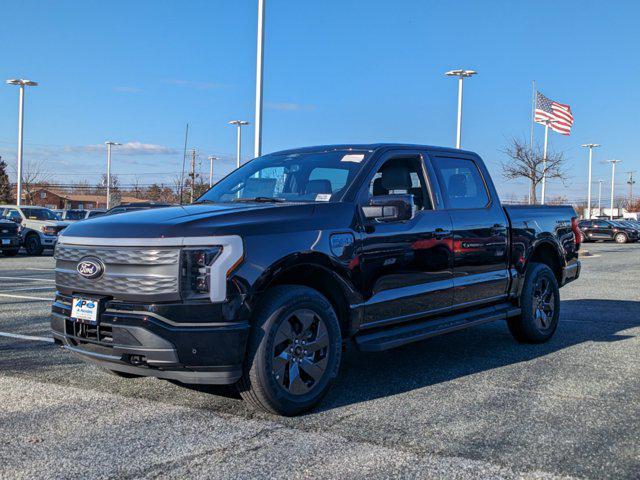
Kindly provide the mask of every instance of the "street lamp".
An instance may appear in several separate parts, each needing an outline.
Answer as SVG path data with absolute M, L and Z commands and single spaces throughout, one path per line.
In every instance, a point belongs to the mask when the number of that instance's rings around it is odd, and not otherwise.
M 123 144 L 111 141 L 106 141 L 105 144 L 107 147 L 107 177 L 106 182 L 107 180 L 106 203 L 106 208 L 109 210 L 110 206 L 111 180 L 111 146 L 118 146 Z
M 454 77 L 458 77 L 458 99 L 457 122 L 456 148 L 461 149 L 461 133 L 462 111 L 463 85 L 463 79 L 477 74 L 477 72 L 473 70 L 457 69 L 456 70 L 452 70 L 445 73 L 446 76 Z
M 602 179 L 598 180 L 599 185 L 598 202 L 598 216 L 601 216 L 602 214 L 601 206 L 602 190 L 602 186 L 604 182 Z
M 254 131 L 254 157 L 261 156 L 262 136 L 262 121 L 263 99 L 263 71 L 264 49 L 264 44 L 265 4 L 266 0 L 258 0 L 257 46 L 256 69 L 256 85 Z
M 602 146 L 599 144 L 589 143 L 580 145 L 585 148 L 589 148 L 589 154 L 588 177 L 588 181 L 587 212 L 587 219 L 591 219 L 591 199 L 592 177 L 592 157 L 593 149 Z
M 21 205 L 22 197 L 22 185 L 23 181 L 22 177 L 23 157 L 23 135 L 24 113 L 24 102 L 25 86 L 37 86 L 39 83 L 25 79 L 8 79 L 5 84 L 20 86 L 19 95 L 19 105 L 18 128 L 18 148 L 17 159 L 18 163 L 17 168 L 17 197 L 16 202 L 19 207 Z
M 213 184 L 213 164 L 214 160 L 218 160 L 220 158 L 213 156 L 209 156 L 208 159 L 210 162 L 209 182 L 209 188 L 211 188 Z
M 608 163 L 611 163 L 612 167 L 611 188 L 610 210 L 610 220 L 613 220 L 613 216 L 614 196 L 614 192 L 615 172 L 616 164 L 622 162 L 622 160 L 608 160 Z
M 249 125 L 249 121 L 238 120 L 234 120 L 229 122 L 229 124 L 237 126 L 237 164 L 236 168 L 239 168 L 241 163 L 241 128 L 245 125 Z

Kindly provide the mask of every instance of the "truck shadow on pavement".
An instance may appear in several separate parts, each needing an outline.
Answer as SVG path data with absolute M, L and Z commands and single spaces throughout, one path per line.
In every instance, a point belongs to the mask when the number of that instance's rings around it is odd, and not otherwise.
M 505 322 L 496 322 L 430 339 L 380 353 L 363 353 L 350 348 L 343 358 L 342 370 L 334 388 L 318 409 L 323 410 L 375 399 L 454 380 L 469 375 L 536 359 L 585 342 L 607 343 L 623 341 L 634 336 L 625 334 L 625 330 L 640 326 L 640 302 L 628 301 L 585 299 L 581 300 L 566 300 L 561 302 L 561 318 L 557 332 L 549 342 L 535 345 L 519 344 L 511 337 Z
M 535 345 L 517 344 L 511 336 L 504 322 L 496 322 L 430 339 L 380 353 L 362 353 L 350 345 L 344 354 L 340 374 L 333 389 L 314 412 L 318 413 L 348 405 L 376 399 L 451 381 L 470 375 L 533 360 L 585 342 L 607 343 L 623 341 L 634 336 L 623 332 L 640 325 L 640 302 L 609 300 L 582 299 L 562 301 L 560 323 L 556 334 L 548 343 Z M 187 386 L 171 387 L 165 382 L 152 379 L 122 380 L 96 368 L 87 366 L 68 353 L 59 351 L 56 346 L 19 342 L 8 344 L 0 345 L 0 371 L 13 375 L 54 383 L 142 398 L 148 397 L 165 402 L 221 411 L 243 415 L 253 415 L 241 403 L 233 399 L 239 398 L 232 386 Z

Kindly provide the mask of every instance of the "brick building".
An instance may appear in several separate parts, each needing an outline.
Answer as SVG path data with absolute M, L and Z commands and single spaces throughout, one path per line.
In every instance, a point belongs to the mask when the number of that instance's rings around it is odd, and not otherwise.
M 33 192 L 28 203 L 53 209 L 78 209 L 82 210 L 97 209 L 102 209 L 106 208 L 106 197 L 102 195 L 80 194 L 63 192 L 55 189 L 47 188 L 39 188 Z M 146 200 L 129 196 L 120 196 L 120 203 L 133 203 L 146 201 Z

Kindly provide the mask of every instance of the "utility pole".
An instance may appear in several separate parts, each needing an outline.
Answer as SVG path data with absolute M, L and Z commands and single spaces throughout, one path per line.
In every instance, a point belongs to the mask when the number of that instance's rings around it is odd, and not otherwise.
M 633 176 L 636 171 L 627 171 L 626 174 L 628 174 L 628 178 L 627 183 L 629 187 L 628 194 L 628 203 L 631 204 L 633 203 L 633 186 L 635 183 Z
M 191 168 L 190 176 L 191 180 L 190 199 L 190 203 L 193 203 L 194 199 L 195 189 L 195 181 L 196 175 L 195 171 L 196 151 L 195 149 L 192 149 Z
M 614 220 L 613 219 L 614 195 L 615 175 L 616 164 L 622 162 L 622 160 L 618 160 L 612 159 L 613 160 L 608 160 L 608 163 L 611 163 L 612 167 L 611 188 L 610 211 L 610 220 Z
M 111 141 L 106 141 L 105 144 L 107 147 L 107 160 L 106 181 L 107 185 L 106 186 L 106 208 L 109 209 L 111 205 L 111 146 L 118 146 L 123 144 Z

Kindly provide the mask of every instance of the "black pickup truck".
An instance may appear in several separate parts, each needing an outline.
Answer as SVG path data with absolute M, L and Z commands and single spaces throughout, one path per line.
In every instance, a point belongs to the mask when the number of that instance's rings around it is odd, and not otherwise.
M 51 323 L 55 341 L 66 349 L 123 377 L 150 376 L 191 384 L 236 384 L 243 398 L 257 408 L 290 416 L 311 408 L 322 398 L 338 374 L 343 343 L 350 339 L 362 351 L 380 351 L 491 321 L 505 320 L 517 342 L 541 343 L 552 337 L 559 321 L 559 287 L 579 277 L 579 233 L 575 211 L 569 206 L 502 206 L 487 170 L 479 156 L 469 151 L 414 145 L 376 144 L 310 147 L 277 152 L 254 159 L 228 175 L 193 204 L 102 217 L 72 224 L 62 232 L 55 252 L 57 289 Z

